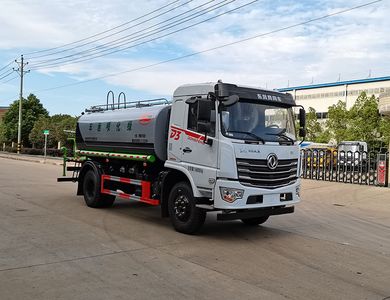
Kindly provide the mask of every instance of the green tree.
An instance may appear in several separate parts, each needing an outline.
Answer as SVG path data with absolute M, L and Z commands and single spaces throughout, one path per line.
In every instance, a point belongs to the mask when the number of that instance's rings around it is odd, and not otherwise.
M 335 139 L 338 143 L 343 140 L 348 140 L 349 130 L 350 126 L 350 122 L 349 113 L 346 107 L 346 103 L 340 100 L 337 104 L 333 105 L 328 108 L 328 119 L 326 123 L 326 126 L 329 131 L 330 137 Z
M 77 118 L 69 115 L 63 114 L 52 115 L 51 120 L 53 131 L 53 139 L 57 142 L 61 142 L 61 146 L 65 144 L 67 139 L 70 135 L 64 130 L 71 131 L 75 131 L 76 129 Z
M 43 130 L 50 130 L 51 128 L 51 121 L 50 117 L 46 116 L 41 116 L 34 124 L 34 125 L 29 135 L 29 139 L 34 149 L 35 148 L 42 148 L 44 145 L 44 138 Z M 52 133 L 51 131 L 48 137 L 48 146 L 49 148 L 53 147 L 54 142 L 52 137 Z
M 5 134 L 5 127 L 3 123 L 1 121 L 0 123 L 0 142 L 1 144 L 5 142 L 7 142 L 7 140 Z M 2 145 L 1 146 L 2 148 Z
M 57 143 L 59 142 L 63 145 L 65 144 L 66 140 L 70 135 L 63 130 L 69 130 L 74 131 L 76 127 L 77 118 L 67 115 L 58 114 L 50 117 L 42 117 L 36 121 L 34 126 L 29 136 L 30 140 L 34 147 L 42 148 L 44 143 L 44 139 L 43 130 L 49 129 L 50 133 L 48 137 L 48 147 L 57 147 Z
M 306 122 L 307 134 L 306 139 L 310 141 L 322 143 L 327 143 L 329 140 L 329 130 L 325 129 L 323 125 L 318 121 L 316 111 L 314 108 L 311 107 L 310 106 L 306 115 Z
M 379 130 L 382 142 L 383 142 L 385 147 L 388 147 L 390 143 L 390 117 L 381 117 L 379 126 Z
M 371 142 L 377 140 L 380 135 L 379 131 L 380 129 L 381 118 L 378 112 L 378 101 L 374 95 L 368 97 L 366 93 L 362 92 L 357 99 L 355 103 L 349 112 L 349 123 L 348 138 L 351 140 L 358 140 L 362 141 Z
M 325 124 L 323 124 L 322 126 L 321 124 L 322 130 L 317 137 L 315 141 L 319 143 L 329 143 L 329 142 L 331 139 L 331 135 L 328 129 L 327 129 Z
M 22 144 L 25 146 L 31 145 L 29 143 L 29 135 L 36 121 L 41 117 L 48 117 L 48 112 L 43 106 L 35 95 L 31 94 L 26 99 L 22 99 Z M 9 110 L 5 114 L 3 119 L 3 123 L 5 128 L 5 140 L 17 142 L 19 107 L 19 100 L 15 100 L 10 106 Z

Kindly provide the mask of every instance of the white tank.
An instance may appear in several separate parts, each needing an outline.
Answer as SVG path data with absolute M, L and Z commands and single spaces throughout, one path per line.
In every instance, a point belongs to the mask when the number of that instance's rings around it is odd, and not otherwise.
M 168 104 L 163 105 L 145 106 L 117 109 L 101 109 L 91 110 L 80 117 L 77 124 L 76 137 L 77 146 L 79 150 L 99 151 L 134 154 L 152 154 L 164 162 L 167 158 L 167 142 L 170 110 L 171 106 Z

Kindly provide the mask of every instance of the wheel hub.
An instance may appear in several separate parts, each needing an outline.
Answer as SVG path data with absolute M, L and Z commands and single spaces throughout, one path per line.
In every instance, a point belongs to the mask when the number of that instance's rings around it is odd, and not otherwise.
M 190 206 L 190 202 L 187 197 L 183 195 L 179 195 L 175 200 L 174 205 L 174 211 L 177 218 L 182 221 L 187 221 L 190 215 L 190 211 L 191 207 Z

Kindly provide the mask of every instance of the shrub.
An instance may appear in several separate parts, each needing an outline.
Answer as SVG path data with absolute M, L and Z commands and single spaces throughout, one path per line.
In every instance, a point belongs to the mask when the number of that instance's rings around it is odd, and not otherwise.
M 22 154 L 33 155 L 39 155 L 43 156 L 44 154 L 44 149 L 30 148 L 22 148 L 21 151 Z M 47 151 L 47 156 L 57 157 L 61 157 L 63 154 L 64 153 L 60 150 L 55 148 L 48 148 Z M 15 148 L 9 147 L 5 147 L 5 152 L 16 153 L 17 151 L 17 149 Z
M 4 150 L 5 152 L 16 153 L 17 151 L 17 149 L 15 148 L 9 147 L 11 146 L 6 146 Z
M 44 155 L 44 151 L 42 149 L 28 148 L 22 148 L 21 151 L 22 154 L 35 155 Z

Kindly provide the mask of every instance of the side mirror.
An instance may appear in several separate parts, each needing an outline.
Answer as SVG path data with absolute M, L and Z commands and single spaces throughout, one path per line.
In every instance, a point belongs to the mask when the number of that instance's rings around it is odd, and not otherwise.
M 193 96 L 191 97 L 187 99 L 186 99 L 185 103 L 189 104 L 193 104 L 197 102 L 199 99 L 197 98 L 199 97 Z
M 198 110 L 198 120 L 205 122 L 210 122 L 211 120 L 211 115 L 212 107 L 213 103 L 209 100 L 199 100 L 198 105 L 199 103 Z
M 228 96 L 226 100 L 223 101 L 224 106 L 227 107 L 232 105 L 238 102 L 239 100 L 239 96 L 237 95 L 231 95 L 229 96 Z
M 301 128 L 305 128 L 306 126 L 306 113 L 304 109 L 302 107 L 299 111 L 299 124 Z
M 304 128 L 300 128 L 299 131 L 299 136 L 305 138 L 306 134 L 306 129 Z
M 209 122 L 199 122 L 198 120 L 198 132 L 203 133 L 205 134 L 204 141 L 204 143 L 210 145 L 210 147 L 213 143 L 213 140 L 208 138 L 207 136 L 211 131 L 211 123 Z

